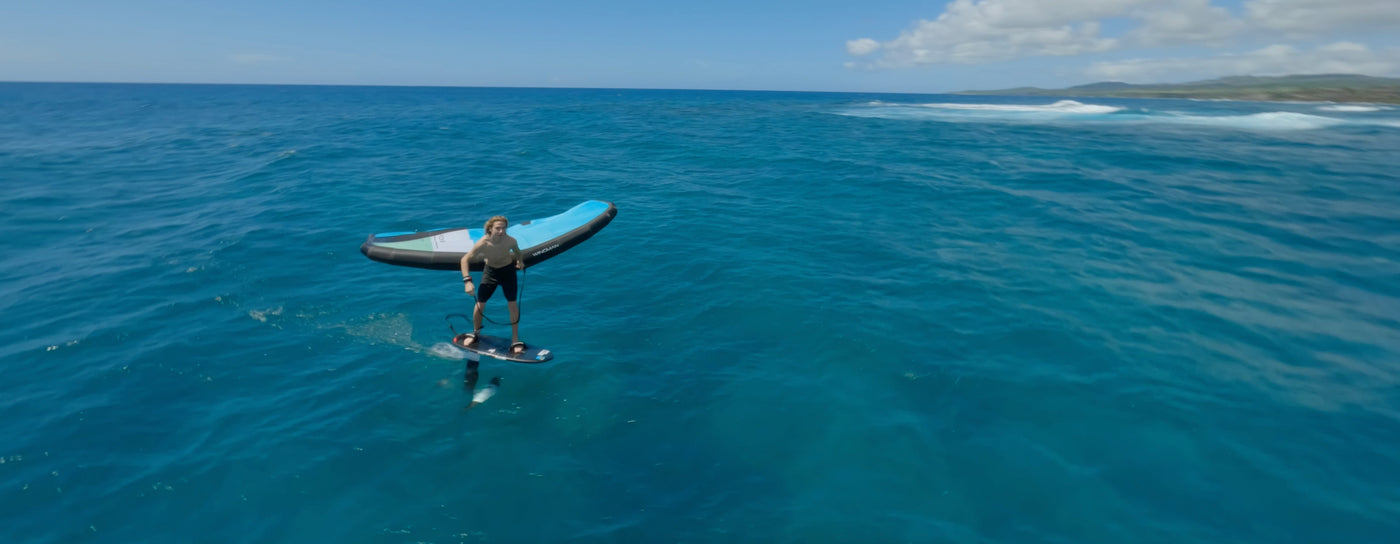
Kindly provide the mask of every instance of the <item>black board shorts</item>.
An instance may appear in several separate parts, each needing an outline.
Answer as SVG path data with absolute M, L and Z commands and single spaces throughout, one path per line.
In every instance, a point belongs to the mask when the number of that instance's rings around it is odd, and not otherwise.
M 516 266 L 513 262 L 506 266 L 495 268 L 489 266 L 483 267 L 482 281 L 477 291 L 477 302 L 485 303 L 494 293 L 499 284 L 507 301 L 513 302 L 517 300 L 518 288 Z

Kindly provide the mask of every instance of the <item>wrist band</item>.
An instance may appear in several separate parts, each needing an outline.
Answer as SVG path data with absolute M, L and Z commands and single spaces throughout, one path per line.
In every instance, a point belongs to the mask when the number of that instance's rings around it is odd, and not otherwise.
M 464 283 L 471 282 L 472 280 L 472 279 L 469 275 L 468 277 L 464 277 L 463 280 Z

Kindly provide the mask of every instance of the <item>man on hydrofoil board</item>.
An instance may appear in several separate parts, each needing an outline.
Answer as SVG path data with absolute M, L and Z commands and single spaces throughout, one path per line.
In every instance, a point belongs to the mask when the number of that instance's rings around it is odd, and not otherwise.
M 519 319 L 517 269 L 524 269 L 523 256 L 516 239 L 506 234 L 508 219 L 503 216 L 492 216 L 484 225 L 485 234 L 460 261 L 465 293 L 471 295 L 475 290 L 476 300 L 473 313 L 473 331 L 462 336 L 462 344 L 469 346 L 476 342 L 477 337 L 481 334 L 484 306 L 499 285 L 507 301 L 512 329 L 511 354 L 523 353 L 527 346 L 520 340 L 518 327 Z M 480 288 L 475 289 L 468 264 L 475 259 L 484 263 Z

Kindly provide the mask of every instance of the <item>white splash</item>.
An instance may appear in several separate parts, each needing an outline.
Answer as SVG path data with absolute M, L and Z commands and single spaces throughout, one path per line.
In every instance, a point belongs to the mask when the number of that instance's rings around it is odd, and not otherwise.
M 432 346 L 429 350 L 430 355 L 446 359 L 459 360 L 468 359 L 469 352 L 465 351 L 454 346 L 450 343 L 444 342 L 440 342 Z

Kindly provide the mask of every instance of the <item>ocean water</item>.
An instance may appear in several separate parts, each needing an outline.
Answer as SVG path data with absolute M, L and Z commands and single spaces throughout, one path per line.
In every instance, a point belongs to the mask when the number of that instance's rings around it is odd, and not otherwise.
M 41 84 L 0 84 L 0 540 L 7 543 L 526 542 L 1390 543 L 1400 538 L 1400 108 L 1379 105 L 686 91 Z M 546 366 L 483 361 L 481 379 L 502 378 L 496 397 L 467 411 L 463 353 L 450 346 L 445 315 L 470 308 L 457 274 L 391 266 L 364 259 L 357 247 L 370 233 L 477 225 L 496 213 L 516 221 L 553 215 L 589 198 L 616 203 L 619 216 L 593 239 L 525 273 L 521 337 L 557 353 Z M 487 314 L 503 322 L 506 308 L 498 295 Z

